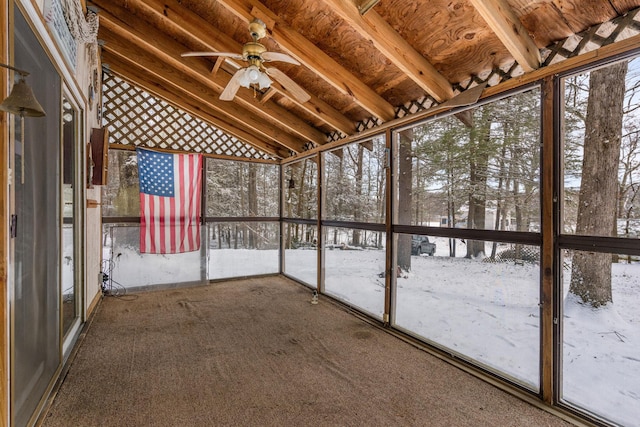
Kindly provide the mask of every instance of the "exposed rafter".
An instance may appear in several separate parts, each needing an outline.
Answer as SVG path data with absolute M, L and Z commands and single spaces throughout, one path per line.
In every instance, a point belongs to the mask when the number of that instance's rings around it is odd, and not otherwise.
M 484 95 L 521 83 L 540 72 L 540 48 L 545 45 L 551 53 L 545 57 L 545 69 L 567 56 L 566 50 L 577 43 L 580 54 L 598 44 L 621 43 L 620 39 L 640 33 L 638 19 L 640 0 L 570 0 L 565 7 L 558 7 L 558 2 L 505 0 L 436 1 L 392 0 L 366 2 L 375 5 L 362 16 L 358 12 L 359 0 L 325 0 L 319 1 L 289 0 L 87 0 L 101 12 L 99 38 L 107 42 L 102 49 L 104 62 L 109 62 L 113 71 L 269 155 L 282 158 L 336 144 L 338 140 L 358 140 L 410 115 L 415 119 L 434 114 L 434 108 L 450 107 L 453 86 L 465 93 L 484 81 L 488 82 Z M 231 102 L 220 101 L 219 97 L 238 70 L 247 64 L 234 53 L 244 52 L 248 42 L 247 25 L 257 17 L 265 23 L 268 35 L 259 37 L 269 52 L 285 52 L 303 65 L 273 64 L 311 96 L 310 101 L 300 103 L 287 89 L 297 86 L 275 78 L 267 90 L 241 88 Z M 187 51 L 233 52 L 229 57 L 181 57 Z M 596 31 L 594 25 L 599 23 L 606 26 Z
M 506 0 L 470 0 L 470 2 L 484 19 L 521 67 L 526 71 L 531 71 L 539 68 L 541 61 L 540 53 L 536 45 L 509 5 Z
M 352 97 L 353 101 L 383 121 L 394 119 L 395 111 L 392 105 L 365 84 L 306 38 L 291 28 L 285 23 L 280 21 L 278 17 L 257 0 L 218 0 L 222 5 L 246 22 L 259 18 L 266 22 L 279 46 L 342 93 Z
M 196 14 L 181 6 L 179 0 L 146 0 L 142 1 L 133 1 L 129 4 L 154 14 L 158 18 L 173 25 L 186 36 L 196 41 L 204 46 L 206 50 L 214 51 L 237 52 L 242 52 L 242 45 L 226 34 L 220 31 Z M 303 104 L 299 102 L 278 84 L 274 83 L 273 88 L 279 93 L 285 96 L 315 117 L 335 129 L 347 135 L 355 133 L 355 124 L 339 112 L 313 94 L 311 94 L 311 100 Z
M 243 128 L 240 123 L 228 118 L 221 117 L 216 110 L 201 102 L 191 94 L 179 88 L 158 81 L 157 76 L 137 62 L 131 62 L 105 49 L 103 53 L 103 59 L 109 68 L 130 82 L 191 114 L 244 142 L 277 158 L 283 158 L 289 156 L 289 150 L 285 149 L 281 145 L 263 138 L 258 134 Z
M 142 22 L 123 8 L 108 4 L 101 12 L 101 25 L 104 29 L 136 46 L 131 57 L 134 61 L 138 51 L 153 55 L 159 61 L 197 80 L 218 92 L 222 91 L 230 79 L 229 75 L 225 73 L 219 73 L 212 77 L 209 69 L 204 60 L 193 58 L 181 58 L 180 54 L 185 51 L 185 47 L 161 33 L 156 28 Z M 290 133 L 302 138 L 302 143 L 289 144 L 282 139 L 280 142 L 298 153 L 305 141 L 312 141 L 319 145 L 325 143 L 325 135 L 321 132 L 304 122 L 292 113 L 274 104 L 262 104 L 247 91 L 237 95 L 238 104 L 250 112 L 237 117 L 243 120 L 249 120 L 251 115 L 257 116 L 261 121 L 270 122 L 282 128 L 282 134 Z M 221 112 L 233 111 L 237 103 L 227 103 L 217 100 L 217 93 L 214 97 L 219 103 Z
M 228 103 L 218 100 L 216 92 L 206 85 L 192 79 L 175 69 L 168 66 L 156 57 L 132 44 L 130 38 L 123 38 L 114 33 L 105 25 L 106 20 L 104 20 L 101 35 L 106 42 L 103 48 L 106 52 L 110 52 L 123 60 L 133 64 L 137 64 L 151 70 L 158 80 L 169 86 L 177 86 L 205 105 L 215 110 L 219 117 L 225 117 L 238 123 L 237 127 L 243 127 L 264 137 L 271 141 L 276 142 L 295 152 L 302 152 L 304 141 L 284 132 L 251 112 L 234 103 Z M 126 75 L 127 69 L 117 70 Z
M 453 90 L 448 80 L 437 71 L 434 66 L 430 63 L 395 31 L 392 27 L 373 10 L 369 10 L 365 16 L 361 15 L 355 3 L 351 1 L 337 0 L 324 0 L 335 12 L 351 26 L 359 32 L 361 36 L 371 41 L 376 48 L 424 90 L 440 103 L 453 97 Z

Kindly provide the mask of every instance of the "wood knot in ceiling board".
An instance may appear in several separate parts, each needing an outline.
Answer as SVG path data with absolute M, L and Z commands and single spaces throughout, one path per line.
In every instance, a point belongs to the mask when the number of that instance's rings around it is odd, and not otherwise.
M 460 27 L 446 33 L 451 34 L 450 39 L 453 41 L 470 41 L 475 38 L 477 33 L 473 31 L 466 27 Z
M 448 9 L 451 11 L 456 11 L 462 8 L 464 6 L 459 2 L 452 2 L 451 4 L 450 2 Z
M 519 26 L 514 23 L 512 26 L 512 30 L 515 35 L 520 35 Z
M 348 96 L 354 98 L 354 94 L 350 87 L 347 85 L 345 85 L 344 88 Z

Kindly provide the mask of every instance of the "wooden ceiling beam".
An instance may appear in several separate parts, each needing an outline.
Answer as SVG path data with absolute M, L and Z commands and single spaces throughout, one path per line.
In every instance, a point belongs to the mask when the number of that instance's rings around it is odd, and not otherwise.
M 219 117 L 226 117 L 235 121 L 241 126 L 250 129 L 268 139 L 282 145 L 295 152 L 304 152 L 304 141 L 286 132 L 267 121 L 263 120 L 251 112 L 234 103 L 229 103 L 218 99 L 216 92 L 206 85 L 193 79 L 176 69 L 169 66 L 156 57 L 132 44 L 130 39 L 120 37 L 105 26 L 103 19 L 99 35 L 105 42 L 103 49 L 127 61 L 136 63 L 148 69 L 150 73 L 154 75 L 158 81 L 165 85 L 181 88 L 195 98 L 217 111 Z
M 271 35 L 276 41 L 280 47 L 338 90 L 344 95 L 349 96 L 354 102 L 373 115 L 384 121 L 392 120 L 395 116 L 395 108 L 378 94 L 332 58 L 299 33 L 280 20 L 273 12 L 268 9 L 258 0 L 218 0 L 218 2 L 245 22 L 250 23 L 255 17 L 269 22 L 268 26 L 271 31 Z
M 218 72 L 215 76 L 210 73 L 210 62 L 201 58 L 182 58 L 181 55 L 187 48 L 177 42 L 126 9 L 108 0 L 96 0 L 92 2 L 100 8 L 100 26 L 109 30 L 138 47 L 139 51 L 149 52 L 163 62 L 201 82 L 218 92 L 222 91 L 231 78 L 230 74 Z M 236 102 L 223 102 L 229 110 L 234 105 L 240 105 L 265 121 L 271 122 L 285 131 L 298 136 L 306 141 L 311 141 L 318 145 L 326 144 L 326 135 L 284 108 L 271 103 L 263 105 L 250 91 L 241 89 L 236 96 Z
M 470 2 L 484 19 L 491 29 L 501 41 L 517 62 L 526 72 L 532 71 L 539 68 L 541 63 L 541 56 L 539 50 L 531 37 L 507 2 L 506 0 L 470 0 Z
M 278 158 L 286 158 L 289 154 L 289 150 L 276 143 L 271 142 L 241 127 L 243 125 L 228 118 L 220 117 L 218 112 L 206 104 L 199 101 L 189 94 L 177 88 L 161 83 L 145 68 L 141 67 L 139 63 L 130 61 L 105 50 L 103 54 L 104 63 L 108 64 L 110 71 L 163 100 L 221 130 L 237 139 L 271 155 Z
M 146 0 L 142 1 L 133 1 L 129 4 L 153 14 L 158 18 L 170 23 L 178 30 L 190 38 L 205 46 L 205 50 L 227 52 L 242 52 L 242 45 L 210 24 L 197 14 L 189 10 L 181 4 L 179 0 Z M 341 113 L 311 93 L 311 98 L 307 103 L 301 103 L 277 83 L 271 86 L 279 93 L 298 105 L 316 118 L 343 133 L 349 135 L 355 133 L 356 129 L 354 123 Z M 236 63 L 228 58 L 227 61 Z
M 368 40 L 390 61 L 426 92 L 439 102 L 443 102 L 453 97 L 454 93 L 450 82 L 428 61 L 417 51 L 374 10 L 369 10 L 365 16 L 360 15 L 357 6 L 353 1 L 335 0 L 324 0 L 325 3 L 363 37 Z

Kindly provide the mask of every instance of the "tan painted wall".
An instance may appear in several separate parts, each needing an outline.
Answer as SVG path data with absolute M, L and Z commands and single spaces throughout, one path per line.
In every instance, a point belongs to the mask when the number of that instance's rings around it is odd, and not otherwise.
M 87 190 L 87 205 L 85 222 L 86 226 L 86 235 L 87 237 L 85 246 L 86 250 L 86 266 L 85 270 L 86 274 L 85 301 L 85 312 L 88 316 L 94 308 L 101 295 L 100 280 L 99 276 L 101 269 L 102 248 L 101 217 L 101 186 L 97 186 Z M 98 205 L 94 207 L 88 207 L 93 205 L 94 200 Z

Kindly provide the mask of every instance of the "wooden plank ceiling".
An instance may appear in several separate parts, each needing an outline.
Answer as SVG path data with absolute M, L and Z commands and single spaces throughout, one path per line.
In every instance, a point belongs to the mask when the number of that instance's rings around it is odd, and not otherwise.
M 453 96 L 452 85 L 516 60 L 526 73 L 540 67 L 540 49 L 597 24 L 610 20 L 640 5 L 637 0 L 382 0 L 362 16 L 358 9 L 367 0 L 91 0 L 87 3 L 99 11 L 102 60 L 114 72 L 243 141 L 280 158 L 303 151 L 308 146 L 325 144 L 330 133 L 354 134 L 357 122 L 373 118 L 384 122 L 394 118 L 397 107 L 427 95 L 442 103 Z M 301 63 L 269 62 L 310 94 L 310 100 L 301 104 L 283 85 L 275 83 L 267 90 L 240 88 L 233 101 L 221 101 L 218 97 L 239 67 L 247 66 L 246 62 L 228 58 L 219 61 L 214 57 L 181 57 L 187 51 L 242 52 L 243 44 L 252 40 L 247 25 L 257 17 L 267 26 L 267 36 L 259 40 L 268 51 L 286 53 Z

